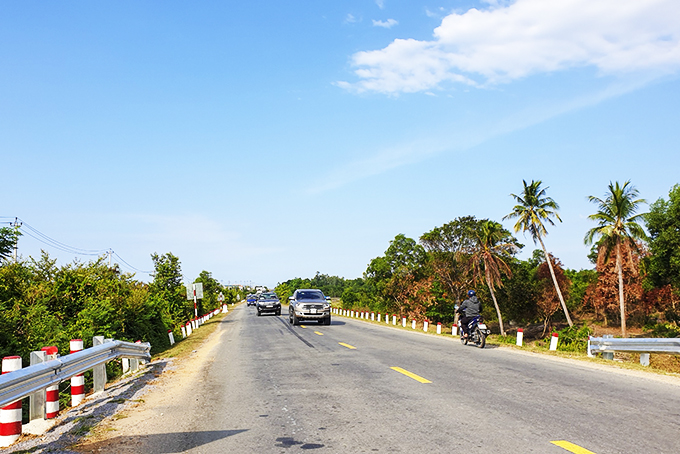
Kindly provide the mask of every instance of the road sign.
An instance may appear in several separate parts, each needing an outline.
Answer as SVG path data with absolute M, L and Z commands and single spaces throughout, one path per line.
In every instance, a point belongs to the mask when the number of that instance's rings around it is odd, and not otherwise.
M 203 297 L 203 290 L 202 283 L 195 283 L 193 284 L 188 284 L 186 288 L 187 288 L 187 299 L 189 300 L 193 300 L 194 298 L 198 299 L 202 299 Z

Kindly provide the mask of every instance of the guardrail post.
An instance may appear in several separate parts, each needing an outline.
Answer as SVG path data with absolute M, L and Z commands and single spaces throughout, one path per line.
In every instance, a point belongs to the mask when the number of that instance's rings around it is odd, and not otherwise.
M 607 360 L 613 360 L 614 358 L 614 352 L 612 351 L 610 352 L 603 352 L 602 357 Z M 613 335 L 603 335 L 602 338 L 607 338 L 605 339 L 613 338 Z
M 521 328 L 520 327 L 517 331 L 516 345 L 521 347 L 523 344 L 523 329 Z
M 20 437 L 22 430 L 22 400 L 20 399 L 0 409 L 0 447 L 5 447 L 9 446 L 13 443 Z M 13 372 L 22 368 L 22 360 L 20 356 L 3 357 L 2 364 L 2 374 Z
M 640 356 L 640 364 L 643 366 L 649 366 L 650 364 L 650 354 L 648 353 L 641 353 Z
M 107 382 L 106 364 L 104 363 L 93 367 L 93 393 L 102 392 L 105 390 L 105 386 Z M 106 341 L 104 336 L 93 336 L 93 346 L 104 344 Z
M 76 406 L 81 403 L 85 396 L 84 378 L 84 374 L 77 374 L 71 378 L 71 386 L 72 406 Z M 83 339 L 74 339 L 70 341 L 70 354 L 83 350 Z
M 57 417 L 59 413 L 59 385 L 57 384 L 46 388 L 45 393 L 45 419 L 52 419 Z M 46 355 L 45 360 L 50 361 L 56 359 L 58 356 L 58 348 L 55 346 L 48 346 L 41 349 Z
M 29 422 L 38 419 L 45 419 L 45 411 L 46 389 L 37 391 L 29 396 Z M 41 350 L 42 351 L 35 351 L 30 353 L 30 364 L 31 366 L 42 363 L 46 361 L 46 352 Z

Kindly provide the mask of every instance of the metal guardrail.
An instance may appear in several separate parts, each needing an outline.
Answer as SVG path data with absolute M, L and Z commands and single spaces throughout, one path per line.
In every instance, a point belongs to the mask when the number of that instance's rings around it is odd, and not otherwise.
M 640 363 L 645 366 L 649 366 L 649 354 L 654 353 L 661 354 L 680 355 L 680 338 L 619 338 L 607 337 L 593 338 L 591 337 L 588 342 L 588 355 L 591 356 L 596 353 L 602 353 L 605 359 L 613 359 L 613 353 L 617 351 L 619 352 L 640 353 Z
M 626 352 L 649 353 L 659 353 L 676 355 L 680 354 L 680 338 L 603 338 L 590 338 L 590 351 L 594 353 L 615 352 L 613 351 Z
M 75 375 L 79 374 L 117 358 L 133 358 L 150 360 L 150 351 L 151 345 L 147 343 L 133 343 L 121 341 L 112 341 L 52 360 L 15 371 L 0 376 L 0 407 L 1 407 L 70 378 Z

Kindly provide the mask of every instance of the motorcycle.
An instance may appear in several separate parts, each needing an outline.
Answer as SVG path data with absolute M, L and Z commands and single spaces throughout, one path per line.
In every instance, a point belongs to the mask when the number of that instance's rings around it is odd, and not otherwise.
M 486 342 L 486 338 L 491 332 L 483 321 L 483 320 L 480 314 L 469 321 L 467 329 L 468 337 L 464 337 L 464 331 L 461 326 L 460 333 L 461 344 L 466 345 L 470 342 L 480 348 L 484 348 Z M 455 308 L 457 311 L 458 307 L 456 304 Z

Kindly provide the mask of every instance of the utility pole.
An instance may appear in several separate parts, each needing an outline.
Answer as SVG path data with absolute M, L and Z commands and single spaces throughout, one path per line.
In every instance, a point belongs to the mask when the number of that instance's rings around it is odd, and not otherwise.
M 18 221 L 18 217 L 15 217 L 15 222 L 13 223 L 10 222 L 10 226 L 14 227 L 15 231 L 15 236 L 14 255 L 14 263 L 17 263 L 18 259 L 18 229 L 22 226 L 22 222 Z
M 111 268 L 111 263 L 112 251 L 113 253 L 112 249 L 109 249 L 108 254 L 109 258 L 108 263 L 108 267 Z

